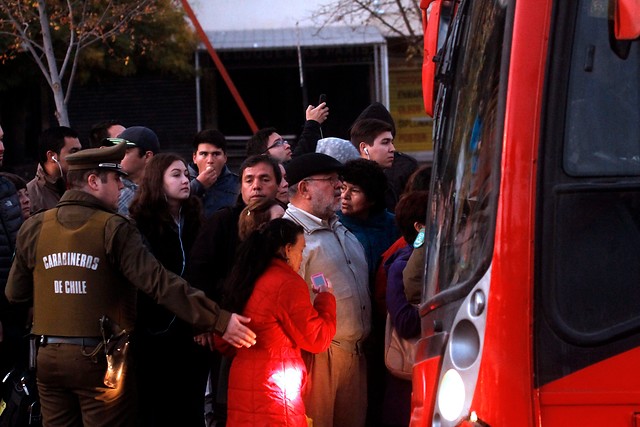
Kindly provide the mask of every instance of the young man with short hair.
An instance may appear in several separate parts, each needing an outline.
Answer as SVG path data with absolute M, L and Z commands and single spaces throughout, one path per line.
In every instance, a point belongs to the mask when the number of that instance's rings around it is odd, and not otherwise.
M 82 148 L 76 131 L 68 127 L 56 126 L 46 130 L 39 136 L 38 151 L 38 165 L 35 177 L 26 185 L 30 197 L 32 213 L 55 207 L 62 195 L 66 189 L 66 175 L 68 167 L 66 160 L 67 156 L 79 152 Z
M 91 128 L 89 135 L 90 144 L 90 148 L 96 148 L 102 146 L 104 139 L 109 138 L 115 138 L 120 134 L 126 129 L 123 124 L 119 121 L 114 119 L 110 119 L 96 124 Z
M 387 169 L 392 166 L 394 158 L 395 147 L 393 143 L 392 126 L 387 122 L 377 119 L 362 119 L 355 122 L 351 128 L 350 137 L 352 143 L 359 152 L 362 158 L 374 161 L 383 169 Z
M 191 193 L 202 198 L 204 214 L 207 219 L 221 208 L 235 205 L 239 192 L 239 177 L 230 171 L 227 165 L 227 144 L 224 135 L 218 131 L 211 128 L 200 132 L 194 137 L 193 148 L 193 164 L 189 164 L 189 172 L 191 180 Z
M 127 147 L 126 153 L 121 163 L 123 170 L 128 176 L 122 178 L 123 187 L 120 192 L 120 196 L 118 204 L 118 213 L 125 216 L 129 216 L 129 207 L 133 199 L 144 176 L 144 171 L 147 164 L 154 155 L 160 152 L 160 145 L 157 135 L 151 129 L 141 126 L 134 126 L 126 129 L 115 138 L 108 139 L 113 145 L 125 139 Z
M 274 158 L 280 162 L 285 162 L 291 159 L 292 153 L 290 144 L 272 127 L 269 127 L 258 130 L 247 142 L 247 156 L 266 154 Z

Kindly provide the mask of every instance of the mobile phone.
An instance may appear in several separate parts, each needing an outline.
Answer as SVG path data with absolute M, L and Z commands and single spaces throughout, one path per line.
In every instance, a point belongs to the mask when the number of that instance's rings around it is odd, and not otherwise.
M 322 273 L 317 273 L 313 275 L 312 274 L 311 279 L 313 287 L 318 288 L 322 286 L 326 286 L 327 284 L 325 277 Z
M 324 101 L 326 104 L 327 98 L 326 94 L 322 93 L 324 94 L 320 94 L 319 98 L 318 105 L 322 104 Z

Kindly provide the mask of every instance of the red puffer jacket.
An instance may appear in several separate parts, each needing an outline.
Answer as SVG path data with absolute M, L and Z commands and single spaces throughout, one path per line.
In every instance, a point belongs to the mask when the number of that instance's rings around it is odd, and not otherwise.
M 315 353 L 327 350 L 336 331 L 336 303 L 333 295 L 325 292 L 317 295 L 313 307 L 306 282 L 283 261 L 275 259 L 258 281 L 243 313 L 252 319 L 248 326 L 257 334 L 257 344 L 251 347 L 238 350 L 231 367 L 228 392 L 228 413 L 227 426 L 306 426 L 305 410 L 301 395 L 306 381 L 306 369 L 301 356 L 301 349 Z

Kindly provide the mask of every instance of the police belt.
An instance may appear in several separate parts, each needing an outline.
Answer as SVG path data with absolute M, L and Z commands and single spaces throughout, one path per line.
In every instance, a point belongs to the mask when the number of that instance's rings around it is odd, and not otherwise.
M 362 341 L 344 341 L 332 340 L 330 344 L 339 348 L 344 351 L 357 355 L 364 355 L 364 347 Z
M 40 345 L 44 346 L 48 344 L 66 344 L 77 345 L 85 347 L 95 347 L 101 344 L 104 340 L 100 337 L 70 337 L 52 336 L 48 336 L 42 335 L 40 338 Z

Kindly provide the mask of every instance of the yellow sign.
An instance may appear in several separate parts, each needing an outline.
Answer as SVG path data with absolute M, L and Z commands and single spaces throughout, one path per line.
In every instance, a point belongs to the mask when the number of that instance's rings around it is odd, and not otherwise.
M 397 150 L 405 152 L 428 151 L 433 150 L 432 135 L 432 119 L 425 114 L 423 102 L 421 74 L 420 67 L 414 68 L 390 68 L 389 73 L 390 110 L 396 125 L 396 133 L 394 144 Z

